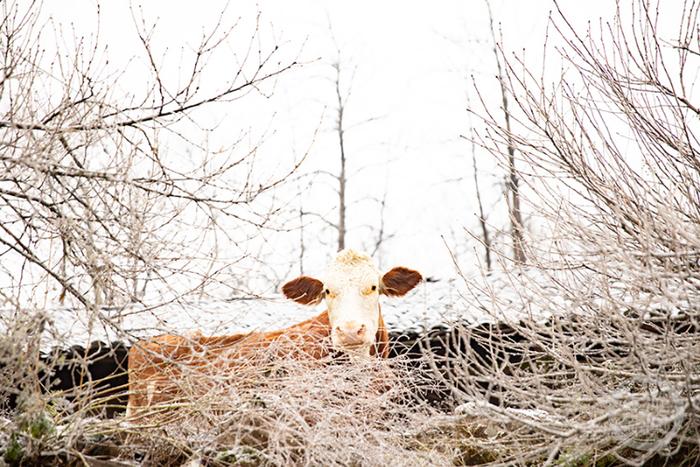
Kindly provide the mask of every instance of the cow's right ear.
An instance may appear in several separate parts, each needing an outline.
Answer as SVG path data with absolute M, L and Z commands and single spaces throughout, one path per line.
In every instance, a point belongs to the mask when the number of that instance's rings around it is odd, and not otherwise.
M 392 296 L 402 296 L 414 288 L 419 283 L 423 280 L 421 274 L 416 271 L 403 267 L 396 267 L 383 275 L 380 284 L 380 292 L 385 295 Z
M 306 276 L 301 276 L 290 281 L 283 285 L 282 291 L 286 297 L 304 305 L 315 305 L 321 302 L 323 295 L 323 289 L 324 287 L 322 282 L 314 278 Z

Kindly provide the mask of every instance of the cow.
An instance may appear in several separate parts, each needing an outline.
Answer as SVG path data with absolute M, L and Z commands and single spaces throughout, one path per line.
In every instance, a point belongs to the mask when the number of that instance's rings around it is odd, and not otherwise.
M 49 355 L 41 357 L 47 369 L 39 373 L 42 389 L 48 392 L 59 392 L 70 402 L 79 401 L 90 405 L 92 413 L 112 418 L 117 414 L 124 411 L 125 397 L 124 391 L 127 385 L 127 365 L 128 347 L 121 341 L 107 343 L 100 341 L 92 341 L 85 347 L 75 345 L 67 349 L 54 348 Z
M 504 389 L 494 382 L 493 374 L 496 368 L 515 367 L 523 361 L 528 343 L 526 336 L 520 332 L 525 324 L 520 323 L 513 325 L 503 322 L 496 323 L 484 322 L 477 324 L 466 322 L 453 322 L 448 325 L 438 324 L 423 332 L 410 331 L 390 333 L 390 358 L 403 357 L 404 364 L 411 369 L 410 374 L 415 377 L 416 384 L 411 385 L 416 400 L 425 401 L 437 409 L 450 412 L 458 405 L 465 394 L 482 397 L 492 405 L 511 407 Z
M 41 353 L 38 357 L 38 365 L 20 365 L 8 366 L 5 359 L 0 359 L 0 375 L 5 376 L 9 384 L 0 388 L 0 412 L 5 411 L 12 412 L 17 409 L 22 393 L 29 394 L 35 389 L 40 389 L 44 393 L 50 393 L 55 406 L 70 410 L 81 410 L 86 407 L 91 414 L 111 418 L 124 411 L 127 401 L 126 392 L 127 382 L 127 360 L 129 347 L 121 341 L 110 342 L 92 341 L 85 348 L 81 345 L 74 345 L 68 348 L 55 347 L 47 354 Z M 16 387 L 11 383 L 14 379 L 19 382 Z M 11 374 L 1 375 L 8 370 Z M 60 403 L 63 398 L 67 404 Z
M 286 297 L 302 305 L 313 306 L 325 301 L 326 310 L 314 317 L 286 328 L 270 332 L 257 332 L 218 336 L 204 336 L 200 332 L 189 336 L 163 335 L 137 342 L 130 350 L 128 359 L 129 377 L 129 395 L 127 416 L 131 417 L 156 404 L 174 401 L 182 397 L 175 381 L 191 371 L 234 372 L 241 359 L 252 358 L 256 352 L 271 348 L 287 357 L 319 359 L 338 353 L 354 358 L 389 357 L 389 336 L 380 310 L 379 295 L 403 296 L 422 281 L 421 273 L 404 267 L 396 267 L 382 275 L 368 256 L 352 250 L 342 250 L 332 261 L 321 279 L 303 275 L 284 284 L 281 290 Z

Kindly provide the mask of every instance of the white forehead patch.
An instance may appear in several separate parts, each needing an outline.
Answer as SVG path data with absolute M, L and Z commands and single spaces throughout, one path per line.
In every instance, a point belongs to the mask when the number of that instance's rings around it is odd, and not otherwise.
M 335 286 L 340 286 L 351 283 L 354 284 L 377 281 L 380 273 L 369 256 L 350 249 L 340 251 L 335 259 L 329 265 L 325 275 L 325 282 Z

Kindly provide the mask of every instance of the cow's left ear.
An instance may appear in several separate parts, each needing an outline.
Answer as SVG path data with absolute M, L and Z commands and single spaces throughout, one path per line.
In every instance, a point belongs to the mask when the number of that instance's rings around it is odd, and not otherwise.
M 321 302 L 323 295 L 323 284 L 320 280 L 306 276 L 301 276 L 284 284 L 282 288 L 282 291 L 286 297 L 304 305 L 315 305 Z
M 397 267 L 384 274 L 380 283 L 380 292 L 389 296 L 402 296 L 414 288 L 422 279 L 421 274 L 416 271 L 403 267 Z

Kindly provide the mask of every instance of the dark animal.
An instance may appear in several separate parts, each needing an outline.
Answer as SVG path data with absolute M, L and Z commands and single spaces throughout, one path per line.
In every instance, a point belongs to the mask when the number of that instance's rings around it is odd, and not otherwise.
M 60 392 L 66 400 L 72 403 L 91 403 L 96 414 L 112 417 L 116 414 L 124 411 L 128 398 L 126 392 L 128 381 L 127 362 L 129 348 L 122 342 L 105 343 L 100 341 L 94 341 L 86 348 L 76 345 L 66 349 L 55 348 L 47 355 L 42 358 L 48 370 L 40 372 L 39 378 L 43 392 Z
M 18 387 L 8 387 L 0 388 L 0 411 L 15 411 L 20 403 L 22 392 L 31 392 L 37 388 L 43 393 L 52 393 L 56 396 L 54 400 L 59 406 L 61 400 L 66 402 L 64 410 L 73 410 L 76 404 L 87 404 L 92 414 L 110 417 L 125 410 L 127 399 L 126 389 L 128 382 L 127 363 L 128 347 L 120 341 L 109 343 L 94 340 L 87 348 L 77 345 L 66 348 L 54 347 L 49 353 L 40 355 L 38 366 L 28 365 L 21 368 L 10 365 L 6 362 L 0 362 L 0 375 L 4 371 L 13 371 L 13 375 L 5 375 L 4 380 L 18 382 Z
M 466 398 L 486 400 L 492 404 L 505 407 L 527 408 L 498 382 L 507 379 L 514 370 L 524 374 L 530 371 L 541 371 L 554 363 L 548 349 L 556 345 L 566 345 L 571 351 L 571 358 L 578 363 L 599 364 L 616 358 L 627 358 L 633 350 L 633 343 L 624 337 L 631 333 L 639 337 L 673 335 L 691 338 L 700 334 L 700 326 L 686 315 L 671 320 L 666 317 L 642 317 L 630 313 L 605 323 L 609 335 L 597 336 L 597 329 L 591 329 L 589 318 L 574 315 L 552 317 L 543 322 L 522 322 L 512 325 L 504 323 L 460 324 L 435 326 L 424 333 L 411 332 L 390 333 L 390 357 L 403 356 L 415 375 L 414 397 L 441 409 L 449 411 Z
M 458 323 L 450 326 L 438 325 L 423 333 L 413 331 L 401 333 L 390 333 L 390 357 L 402 357 L 416 376 L 413 386 L 415 398 L 429 403 L 437 408 L 448 411 L 460 402 L 455 396 L 456 392 L 470 394 L 474 397 L 483 398 L 496 405 L 508 405 L 507 398 L 500 387 L 493 381 L 492 374 L 495 365 L 516 364 L 521 361 L 526 338 L 513 327 L 503 323 L 483 323 L 476 326 Z M 473 393 L 476 387 L 479 393 Z

